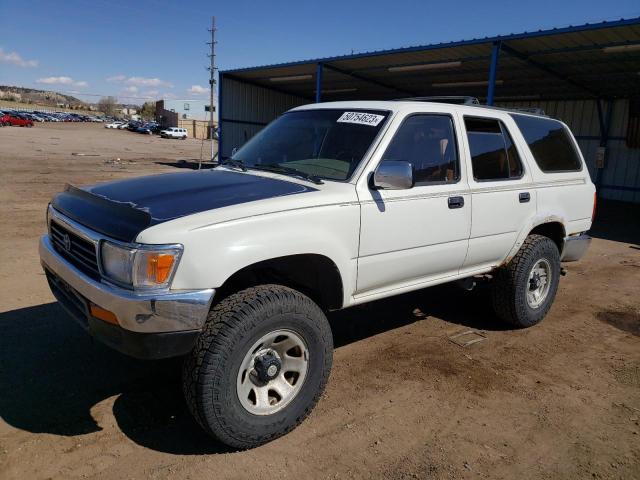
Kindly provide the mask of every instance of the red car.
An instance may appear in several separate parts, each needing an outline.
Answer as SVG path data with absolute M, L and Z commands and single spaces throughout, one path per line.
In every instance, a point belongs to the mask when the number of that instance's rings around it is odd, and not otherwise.
M 24 118 L 20 116 L 6 114 L 0 117 L 0 124 L 7 126 L 13 126 L 15 125 L 25 127 L 33 127 L 33 121 L 30 119 Z

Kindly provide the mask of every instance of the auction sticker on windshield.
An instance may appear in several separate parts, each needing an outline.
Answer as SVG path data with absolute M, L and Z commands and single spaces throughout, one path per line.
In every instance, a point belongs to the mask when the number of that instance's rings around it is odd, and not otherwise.
M 375 114 L 359 112 L 344 112 L 337 120 L 338 123 L 350 123 L 363 125 L 367 125 L 375 127 L 385 118 L 383 115 L 379 115 Z

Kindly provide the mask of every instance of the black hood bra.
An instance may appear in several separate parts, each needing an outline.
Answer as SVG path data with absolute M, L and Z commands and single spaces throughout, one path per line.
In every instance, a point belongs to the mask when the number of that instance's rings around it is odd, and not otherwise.
M 132 242 L 144 229 L 157 224 L 196 213 L 238 204 L 271 198 L 317 191 L 316 189 L 292 182 L 249 174 L 219 170 L 203 170 L 189 173 L 172 173 L 140 177 L 84 187 L 67 186 L 64 191 L 54 196 L 51 203 L 56 210 L 88 228 L 121 241 Z

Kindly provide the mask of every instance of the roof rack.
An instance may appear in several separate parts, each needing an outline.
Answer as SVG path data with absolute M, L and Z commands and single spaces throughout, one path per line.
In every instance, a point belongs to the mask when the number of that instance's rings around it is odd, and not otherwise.
M 480 103 L 476 97 L 468 96 L 422 96 L 418 97 L 414 97 L 398 99 L 404 101 L 421 101 L 426 102 L 447 103 L 461 105 L 479 105 Z
M 545 112 L 542 108 L 538 107 L 511 107 L 510 110 L 514 110 L 518 112 L 525 113 L 527 113 L 539 115 L 546 116 Z
M 412 97 L 397 99 L 400 101 L 415 101 L 428 102 L 445 103 L 478 107 L 483 108 L 487 108 L 499 110 L 516 113 L 524 113 L 542 116 L 547 116 L 543 109 L 538 107 L 505 107 L 491 106 L 480 104 L 479 100 L 475 97 L 469 96 L 421 96 L 419 97 Z
M 475 105 L 473 106 L 484 108 L 498 110 L 515 113 L 524 113 L 528 114 L 541 116 L 548 117 L 548 116 L 541 107 L 505 107 L 482 105 Z

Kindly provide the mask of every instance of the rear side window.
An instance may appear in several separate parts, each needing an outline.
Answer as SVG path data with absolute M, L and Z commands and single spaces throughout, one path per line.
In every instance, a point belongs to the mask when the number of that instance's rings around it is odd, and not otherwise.
M 478 181 L 506 180 L 522 178 L 523 169 L 519 154 L 505 126 L 499 120 L 475 117 L 465 117 L 465 123 L 470 149 L 474 179 Z
M 512 117 L 518 126 L 530 148 L 534 158 L 540 169 L 545 172 L 579 171 L 582 167 L 580 158 L 575 148 L 569 132 L 563 124 L 555 120 L 524 115 L 512 114 Z

